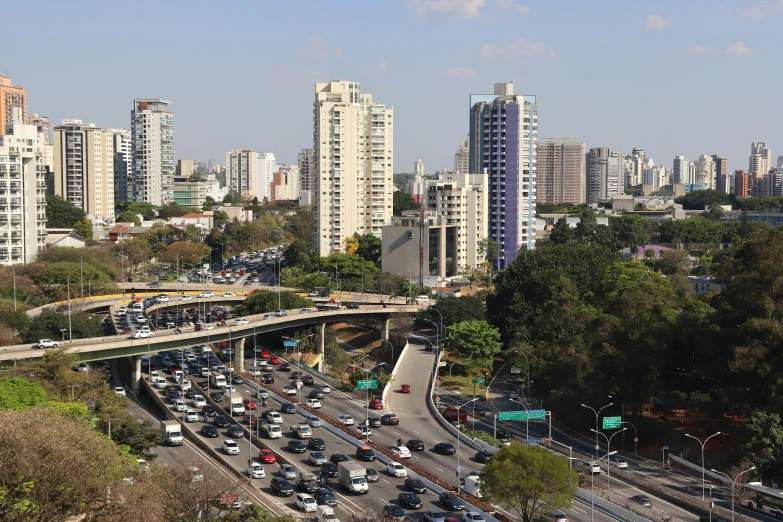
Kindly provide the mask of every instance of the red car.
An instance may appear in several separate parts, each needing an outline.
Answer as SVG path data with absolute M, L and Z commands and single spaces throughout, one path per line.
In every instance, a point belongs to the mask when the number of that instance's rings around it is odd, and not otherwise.
M 255 425 L 258 419 L 256 415 L 248 411 L 246 411 L 243 416 L 243 418 L 244 422 L 251 426 Z
M 383 404 L 381 400 L 379 399 L 374 399 L 370 402 L 369 407 L 371 409 L 383 409 Z
M 281 360 L 276 356 L 272 356 L 269 361 L 269 364 L 276 365 L 281 363 Z
M 276 463 L 276 458 L 272 451 L 268 449 L 264 449 L 259 451 L 259 459 L 265 464 L 272 464 Z
M 240 269 L 239 274 L 241 276 L 245 275 L 245 273 L 244 269 Z
M 257 404 L 254 400 L 250 398 L 246 398 L 243 402 L 245 408 L 247 409 L 254 410 L 257 408 Z
M 271 356 L 270 352 L 267 351 L 267 350 L 263 350 L 261 354 L 261 358 L 265 359 L 269 359 Z
M 409 384 L 402 384 L 400 389 L 400 393 L 411 393 L 411 388 Z
M 461 423 L 465 423 L 468 421 L 467 414 L 467 410 L 463 408 L 459 409 L 459 411 L 454 407 L 449 407 L 444 410 L 443 415 L 444 418 L 449 421 L 457 421 Z

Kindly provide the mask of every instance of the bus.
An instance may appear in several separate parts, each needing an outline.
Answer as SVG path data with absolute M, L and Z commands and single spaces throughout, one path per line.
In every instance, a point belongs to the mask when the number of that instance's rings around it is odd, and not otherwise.
M 742 505 L 754 510 L 762 512 L 779 519 L 783 519 L 783 490 L 764 485 L 760 482 L 750 482 L 745 485 L 748 491 L 748 498 L 741 501 Z

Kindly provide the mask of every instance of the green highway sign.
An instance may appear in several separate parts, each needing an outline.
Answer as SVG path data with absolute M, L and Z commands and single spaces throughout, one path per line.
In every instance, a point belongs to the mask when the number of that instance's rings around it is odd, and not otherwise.
M 485 383 L 485 378 L 481 377 L 482 378 L 473 378 L 472 381 L 473 384 L 481 384 Z
M 357 383 L 357 388 L 361 390 L 362 389 L 376 389 L 378 388 L 378 384 L 377 380 L 359 380 Z
M 499 412 L 498 419 L 499 421 L 514 420 L 541 420 L 546 418 L 546 410 L 529 410 L 527 411 L 517 411 Z
M 620 428 L 621 424 L 621 420 L 622 420 L 620 416 L 615 416 L 613 417 L 603 417 L 602 422 L 603 420 L 603 429 L 613 429 Z

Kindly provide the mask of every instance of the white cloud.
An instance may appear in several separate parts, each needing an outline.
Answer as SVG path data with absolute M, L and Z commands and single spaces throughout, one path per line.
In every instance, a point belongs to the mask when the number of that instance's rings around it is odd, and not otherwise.
M 754 55 L 757 54 L 761 54 L 757 51 L 753 50 L 747 46 L 743 41 L 739 41 L 728 46 L 725 51 L 728 55 L 741 57 Z
M 368 66 L 364 68 L 364 72 L 369 75 L 378 74 L 383 74 L 389 71 L 391 67 L 385 59 L 381 58 L 379 61 L 374 64 Z
M 280 64 L 276 65 L 266 65 L 264 70 L 268 71 L 269 79 L 264 82 L 269 88 L 300 88 L 310 86 L 317 82 L 326 80 L 326 74 L 320 70 L 312 69 L 296 69 L 290 65 L 286 64 Z
M 530 7 L 521 5 L 517 3 L 513 0 L 496 0 L 495 4 L 499 9 L 504 10 L 509 10 L 517 14 L 526 15 L 530 13 Z
M 694 46 L 687 47 L 686 54 L 692 56 L 696 56 L 710 54 L 714 53 L 715 49 L 713 47 L 707 46 L 696 45 Z
M 485 4 L 485 0 L 409 0 L 409 5 L 414 6 L 417 22 L 429 17 L 446 21 L 463 21 L 479 17 L 481 16 L 481 10 Z
M 530 57 L 540 57 L 557 58 L 559 54 L 553 49 L 549 48 L 540 42 L 527 40 L 523 38 L 519 38 L 510 42 L 500 45 L 486 44 L 480 49 L 479 54 L 482 58 L 489 59 L 516 59 Z
M 669 27 L 673 23 L 669 20 L 665 19 L 659 15 L 654 14 L 649 16 L 644 20 L 643 24 L 647 29 L 652 30 L 663 30 Z
M 472 81 L 478 78 L 478 73 L 474 70 L 469 68 L 463 67 L 453 67 L 446 70 L 446 76 L 453 80 L 460 81 Z
M 309 37 L 307 42 L 303 48 L 299 52 L 300 56 L 305 59 L 321 63 L 328 61 L 332 57 L 343 58 L 343 51 L 339 48 L 330 48 L 327 40 L 323 34 L 319 33 Z
M 749 7 L 738 9 L 729 9 L 725 11 L 729 14 L 739 16 L 739 18 L 745 21 L 762 21 L 769 17 L 774 15 L 783 14 L 783 0 L 761 0 L 754 3 Z

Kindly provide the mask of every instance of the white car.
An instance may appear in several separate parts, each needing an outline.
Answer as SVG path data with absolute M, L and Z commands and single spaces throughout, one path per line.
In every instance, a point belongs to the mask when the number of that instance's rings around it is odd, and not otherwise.
M 269 412 L 267 415 L 267 419 L 270 423 L 275 424 L 283 424 L 283 418 L 281 414 L 277 412 Z
M 185 411 L 186 407 L 184 402 L 180 399 L 176 399 L 174 403 L 174 408 L 177 412 L 181 412 Z
M 348 415 L 341 415 L 337 418 L 342 425 L 347 426 L 353 425 L 355 421 L 354 420 L 352 416 Z
M 78 365 L 77 370 L 79 372 L 88 372 L 89 370 L 89 365 L 86 363 L 83 362 Z
M 204 377 L 209 377 L 211 376 L 211 372 L 208 367 L 203 367 L 205 368 L 201 368 L 201 376 Z
M 312 399 L 307 399 L 306 404 L 310 407 L 314 409 L 319 409 L 321 408 L 321 404 L 319 400 L 318 399 L 314 399 L 310 398 Z
M 244 325 L 249 323 L 249 320 L 243 318 L 239 318 L 235 320 L 233 324 L 236 325 Z
M 164 294 L 162 294 L 157 297 L 158 302 L 162 302 L 161 303 L 165 302 L 169 302 L 170 300 L 169 296 Z
M 48 339 L 42 339 L 38 341 L 37 347 L 41 349 L 46 348 L 56 348 L 59 346 L 58 342 Z
M 226 394 L 237 394 L 239 393 L 237 389 L 232 385 L 228 384 L 223 388 Z
M 519 396 L 518 392 L 514 391 L 513 391 L 509 393 L 509 399 L 512 400 L 518 400 L 519 398 Z
M 469 511 L 464 514 L 462 518 L 462 522 L 485 522 L 484 518 L 479 512 Z
M 150 331 L 142 330 L 140 330 L 133 333 L 132 336 L 133 339 L 150 338 L 154 337 L 154 333 Z
M 231 297 L 237 295 L 233 292 L 232 292 L 228 291 L 230 292 L 226 292 L 222 295 L 225 297 Z
M 214 296 L 213 292 L 209 291 L 203 291 L 205 292 L 201 292 L 198 296 L 200 298 L 209 298 L 214 297 Z
M 114 390 L 115 395 L 120 396 L 126 396 L 126 393 L 124 388 L 122 387 L 115 387 Z
M 186 409 L 184 413 L 184 417 L 186 422 L 198 422 L 198 415 L 195 411 L 190 409 Z
M 157 370 L 150 372 L 150 378 L 152 379 L 156 379 L 161 376 Z
M 192 298 L 192 296 L 190 295 L 182 295 L 181 297 L 180 295 L 180 300 L 183 301 L 191 300 Z
M 411 453 L 409 449 L 405 446 L 396 446 L 391 449 L 392 453 L 398 457 L 399 458 L 411 458 Z
M 262 465 L 255 461 L 250 461 L 248 467 L 248 474 L 251 479 L 256 479 L 265 478 L 265 471 Z
M 262 374 L 261 370 L 257 368 L 252 368 L 248 370 L 248 372 L 249 374 L 254 377 L 260 377 Z
M 325 394 L 330 393 L 332 388 L 328 385 L 324 384 L 320 384 L 315 386 L 315 389 L 320 391 Z
M 194 395 L 192 399 L 192 403 L 193 407 L 198 408 L 202 408 L 207 405 L 205 398 L 201 395 Z
M 361 424 L 356 427 L 356 430 L 364 436 L 368 437 L 372 435 L 372 432 L 370 427 L 364 424 Z
M 297 493 L 295 501 L 297 508 L 303 512 L 316 512 L 317 504 L 315 500 L 311 495 L 304 493 Z
M 602 471 L 598 463 L 596 462 L 589 462 L 585 461 L 582 465 L 586 468 L 588 473 L 593 474 L 600 474 Z
M 625 459 L 621 458 L 614 458 L 610 461 L 618 468 L 623 469 L 627 469 L 628 467 L 628 463 Z
M 236 441 L 229 439 L 223 440 L 222 448 L 224 452 L 228 455 L 238 455 L 240 451 L 239 452 L 239 447 Z
M 296 386 L 288 385 L 283 388 L 284 393 L 288 396 L 293 396 L 297 395 L 297 390 Z
M 307 423 L 311 428 L 315 428 L 320 427 L 322 426 L 321 422 L 319 418 L 315 416 L 311 416 L 307 418 Z
M 388 473 L 394 477 L 407 477 L 407 469 L 399 463 L 395 462 L 390 462 L 387 466 Z
M 215 328 L 214 325 L 210 324 L 206 324 L 204 327 L 204 330 L 213 330 Z

